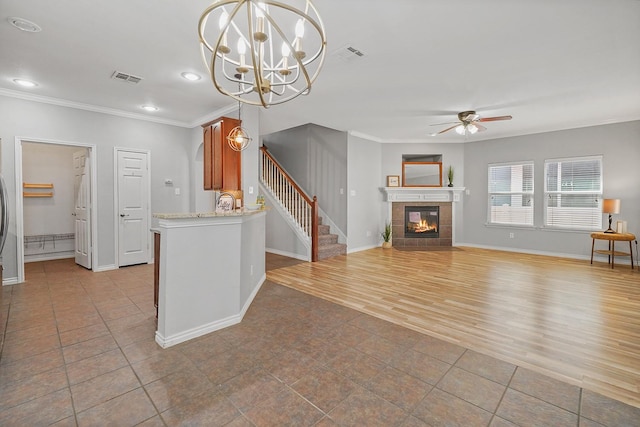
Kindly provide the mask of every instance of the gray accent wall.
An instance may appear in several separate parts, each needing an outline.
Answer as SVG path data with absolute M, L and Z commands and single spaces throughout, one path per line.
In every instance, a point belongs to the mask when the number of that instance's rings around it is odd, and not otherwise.
M 116 262 L 115 253 L 114 160 L 114 147 L 151 150 L 151 212 L 187 212 L 189 208 L 191 182 L 189 174 L 190 160 L 188 152 L 192 134 L 189 129 L 49 104 L 8 97 L 0 95 L 1 171 L 8 187 L 10 222 L 8 239 L 2 255 L 5 269 L 4 280 L 17 279 L 16 217 L 15 202 L 15 141 L 17 136 L 26 140 L 30 138 L 69 142 L 95 144 L 97 153 L 97 182 L 98 230 L 98 258 L 93 260 L 97 268 L 113 268 Z M 165 186 L 164 181 L 168 178 L 172 179 L 174 186 Z M 175 194 L 175 188 L 181 188 L 180 196 Z
M 464 235 L 461 241 L 473 245 L 588 258 L 591 251 L 591 240 L 587 231 L 562 231 L 543 228 L 544 160 L 548 159 L 603 155 L 603 198 L 621 198 L 621 213 L 614 216 L 614 225 L 616 220 L 627 220 L 629 232 L 640 235 L 640 121 L 628 122 L 493 140 L 464 143 L 465 171 L 465 185 L 471 194 L 465 196 L 464 215 Z M 487 172 L 489 163 L 514 162 L 519 161 L 534 161 L 534 228 L 487 226 L 488 192 L 488 179 Z M 608 217 L 603 215 L 603 231 Z M 510 238 L 510 232 L 515 236 Z
M 312 124 L 302 126 L 263 136 L 263 143 L 282 166 L 296 182 L 310 197 L 317 196 L 320 206 L 343 233 L 347 235 L 347 133 Z

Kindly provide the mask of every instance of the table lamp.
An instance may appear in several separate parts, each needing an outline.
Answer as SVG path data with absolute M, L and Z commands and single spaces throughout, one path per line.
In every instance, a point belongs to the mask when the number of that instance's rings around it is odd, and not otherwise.
M 609 214 L 609 225 L 608 229 L 603 232 L 608 233 L 615 233 L 611 226 L 612 224 L 612 214 L 618 214 L 620 211 L 620 199 L 603 199 L 602 212 Z

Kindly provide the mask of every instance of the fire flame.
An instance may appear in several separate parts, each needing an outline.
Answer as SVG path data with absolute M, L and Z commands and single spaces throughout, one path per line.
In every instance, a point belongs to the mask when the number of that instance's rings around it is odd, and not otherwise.
M 437 232 L 437 228 L 435 224 L 429 224 L 426 220 L 422 220 L 418 223 L 415 223 L 413 230 L 416 233 L 422 233 L 431 231 L 436 232 Z

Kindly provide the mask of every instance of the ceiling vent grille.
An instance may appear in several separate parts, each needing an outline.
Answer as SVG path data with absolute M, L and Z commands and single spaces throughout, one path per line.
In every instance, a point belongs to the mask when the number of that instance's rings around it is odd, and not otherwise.
M 112 74 L 111 78 L 115 80 L 120 81 L 127 82 L 135 84 L 139 83 L 142 79 L 141 77 L 136 76 L 129 74 L 117 71 L 116 71 Z
M 344 62 L 349 62 L 355 59 L 361 58 L 365 55 L 363 52 L 354 47 L 349 45 L 346 45 L 333 52 L 332 56 L 333 56 L 340 60 Z

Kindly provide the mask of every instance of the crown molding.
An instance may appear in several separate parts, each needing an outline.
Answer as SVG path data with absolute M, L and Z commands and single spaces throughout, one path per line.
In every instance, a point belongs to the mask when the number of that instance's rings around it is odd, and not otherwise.
M 23 92 L 0 88 L 0 96 L 4 96 L 31 101 L 36 102 L 71 108 L 94 112 L 145 121 L 174 126 L 188 128 L 194 127 L 190 123 L 173 120 L 147 116 L 142 114 L 132 113 L 110 108 L 87 104 L 56 98 L 24 93 Z

